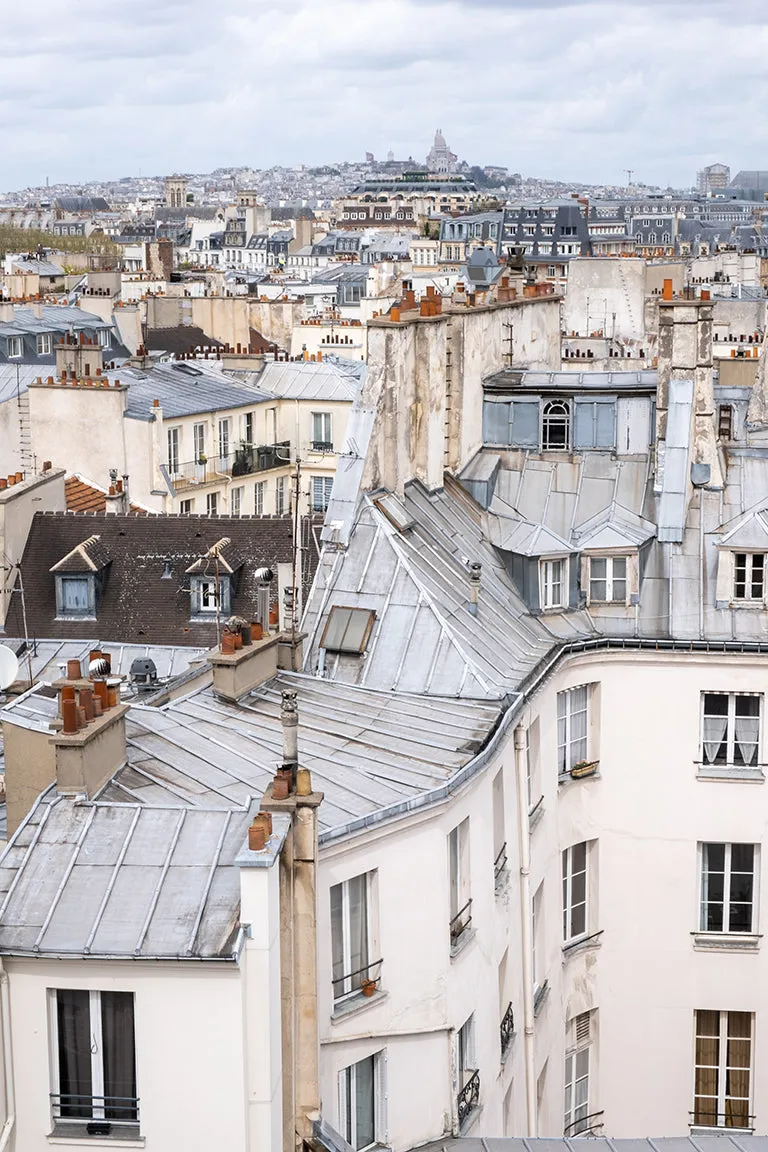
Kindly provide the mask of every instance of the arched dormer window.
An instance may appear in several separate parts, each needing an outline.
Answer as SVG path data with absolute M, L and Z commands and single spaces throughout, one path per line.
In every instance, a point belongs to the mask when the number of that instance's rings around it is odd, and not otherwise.
M 542 420 L 542 450 L 568 450 L 570 446 L 570 410 L 567 402 L 563 400 L 551 400 L 544 405 Z

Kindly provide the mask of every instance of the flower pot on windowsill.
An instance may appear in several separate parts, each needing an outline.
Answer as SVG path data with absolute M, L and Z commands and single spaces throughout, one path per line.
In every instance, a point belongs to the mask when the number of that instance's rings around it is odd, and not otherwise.
M 251 625 L 251 635 L 252 641 L 260 641 L 263 637 L 263 626 L 261 621 L 254 621 Z
M 367 997 L 372 997 L 376 991 L 377 981 L 372 979 L 365 979 L 361 981 L 361 990 L 363 995 Z
M 584 778 L 594 775 L 597 771 L 598 765 L 597 761 L 590 762 L 582 761 L 574 765 L 570 770 L 570 774 L 571 778 L 576 779 Z

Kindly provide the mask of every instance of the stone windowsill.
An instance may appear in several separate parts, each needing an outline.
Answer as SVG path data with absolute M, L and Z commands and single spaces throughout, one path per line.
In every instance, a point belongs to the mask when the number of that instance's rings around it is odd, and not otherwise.
M 450 947 L 450 956 L 451 960 L 456 959 L 467 947 L 476 936 L 476 931 L 473 927 L 464 931 L 461 935 Z
M 535 1019 L 539 1015 L 541 1010 L 549 996 L 549 984 L 547 979 L 543 984 L 537 986 L 534 990 L 533 1005 L 534 1015 Z
M 731 767 L 724 765 L 712 765 L 695 762 L 697 778 L 702 780 L 723 781 L 737 781 L 763 784 L 766 779 L 761 765 L 755 768 Z
M 578 937 L 568 941 L 563 945 L 562 950 L 564 960 L 569 958 L 575 954 L 588 949 L 600 947 L 603 930 L 588 934 L 584 934 Z
M 759 951 L 761 934 L 743 933 L 720 933 L 695 931 L 691 933 L 695 950 L 736 953 L 755 953 Z
M 336 1024 L 365 1010 L 379 1003 L 388 996 L 388 991 L 378 989 L 370 996 L 366 996 L 361 992 L 342 1001 L 334 1007 L 330 1018 L 332 1024 Z
M 534 805 L 530 809 L 528 814 L 529 830 L 529 835 L 540 822 L 544 814 L 545 809 L 543 802 L 544 798 L 543 794 Z
M 76 1147 L 101 1148 L 144 1148 L 147 1140 L 140 1133 L 137 1126 L 113 1123 L 110 1135 L 88 1135 L 85 1121 L 66 1123 L 55 1121 L 52 1130 L 46 1137 L 48 1144 Z

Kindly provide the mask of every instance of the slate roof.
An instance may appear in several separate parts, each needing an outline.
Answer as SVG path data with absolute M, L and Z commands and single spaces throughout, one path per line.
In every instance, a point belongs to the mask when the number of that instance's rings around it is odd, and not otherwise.
M 145 345 L 149 351 L 162 351 L 175 355 L 188 352 L 204 346 L 211 348 L 224 347 L 223 342 L 207 335 L 202 328 L 190 325 L 179 325 L 172 327 L 157 329 L 149 329 L 146 333 L 144 339 Z
M 22 561 L 28 630 L 31 637 L 85 639 L 97 632 L 105 638 L 130 643 L 212 646 L 216 641 L 215 620 L 191 620 L 188 569 L 225 535 L 244 561 L 236 576 L 230 611 L 250 618 L 256 606 L 256 584 L 252 575 L 257 567 L 266 565 L 276 570 L 277 563 L 291 561 L 291 517 L 242 517 L 163 516 L 161 532 L 154 516 L 100 514 L 37 513 L 33 519 Z M 101 573 L 102 589 L 96 620 L 56 620 L 55 579 L 51 569 L 86 540 L 96 535 L 110 561 Z M 24 635 L 19 592 L 14 592 L 4 630 L 11 635 Z M 306 561 L 305 586 L 311 580 L 317 557 L 314 543 L 303 552 Z M 171 578 L 162 579 L 166 559 L 170 563 Z M 308 520 L 304 522 L 304 536 L 311 531 Z

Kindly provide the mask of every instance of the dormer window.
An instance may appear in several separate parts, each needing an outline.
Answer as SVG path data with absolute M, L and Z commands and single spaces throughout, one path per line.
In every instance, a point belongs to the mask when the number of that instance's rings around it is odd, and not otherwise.
M 765 595 L 766 553 L 734 553 L 734 600 L 763 602 Z
M 540 584 L 541 606 L 544 611 L 560 609 L 566 607 L 568 602 L 568 558 L 546 559 L 540 562 Z
M 570 443 L 570 411 L 568 403 L 563 400 L 552 400 L 544 404 L 542 420 L 542 450 L 568 450 Z
M 95 619 L 105 576 L 105 572 L 110 562 L 110 557 L 99 536 L 94 535 L 81 542 L 50 569 L 55 581 L 56 599 L 56 614 L 58 619 Z
M 621 603 L 626 605 L 628 588 L 627 573 L 627 556 L 622 556 L 589 557 L 589 602 Z
M 206 616 L 211 615 L 230 616 L 231 586 L 230 577 L 220 575 L 217 580 L 216 576 L 208 577 L 192 577 L 191 582 L 191 603 L 192 615 Z
M 95 618 L 96 613 L 95 604 L 94 578 L 91 574 L 73 575 L 56 575 L 56 614 L 58 619 L 85 618 Z

